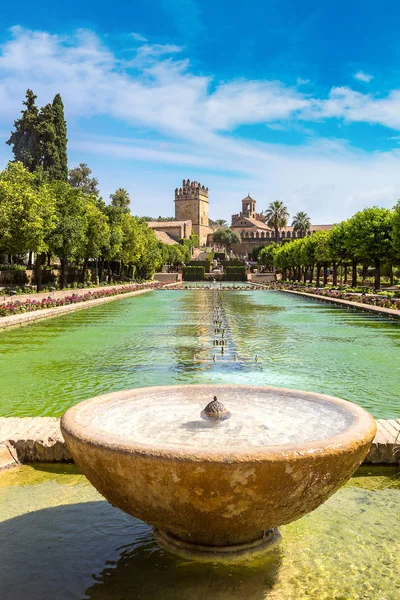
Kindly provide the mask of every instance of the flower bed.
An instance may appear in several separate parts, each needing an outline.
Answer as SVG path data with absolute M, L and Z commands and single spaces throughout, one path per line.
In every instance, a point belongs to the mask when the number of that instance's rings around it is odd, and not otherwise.
M 51 296 L 38 300 L 33 299 L 31 300 L 9 302 L 5 304 L 0 304 L 0 317 L 7 317 L 16 314 L 36 311 L 51 308 L 86 302 L 92 300 L 120 295 L 146 289 L 158 289 L 164 285 L 159 282 L 155 282 L 148 284 L 143 284 L 125 285 L 122 287 L 110 289 L 98 289 L 93 291 L 89 291 L 83 294 L 72 294 L 61 298 L 51 297 Z
M 271 283 L 273 284 L 266 284 L 267 289 L 280 289 L 301 292 L 307 294 L 311 294 L 334 299 L 341 299 L 368 305 L 395 310 L 400 310 L 400 299 L 382 296 L 377 294 L 369 294 L 367 295 L 351 293 L 333 289 L 331 290 L 323 288 L 309 287 L 302 287 L 291 284 Z

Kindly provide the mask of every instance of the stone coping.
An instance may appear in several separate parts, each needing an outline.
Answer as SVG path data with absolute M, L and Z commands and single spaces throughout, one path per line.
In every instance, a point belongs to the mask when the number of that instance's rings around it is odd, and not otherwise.
M 88 287 L 90 286 L 75 288 L 65 288 L 61 290 L 45 291 L 37 293 L 23 294 L 19 294 L 11 296 L 2 294 L 0 294 L 0 304 L 6 304 L 10 302 L 34 300 L 40 301 L 44 298 L 52 297 L 53 298 L 64 298 L 73 294 L 83 295 L 89 292 L 94 292 L 100 290 L 109 290 L 118 289 L 127 286 L 136 285 L 136 282 L 129 282 L 121 283 L 123 282 L 110 285 L 99 285 L 95 287 Z
M 0 417 L 0 470 L 26 462 L 72 462 L 72 458 L 67 448 L 60 429 L 60 419 L 55 417 Z M 394 464 L 400 462 L 400 419 L 376 420 L 377 432 L 369 452 L 363 463 L 380 464 Z
M 39 310 L 30 312 L 22 313 L 0 318 L 0 330 L 3 329 L 14 326 L 22 326 L 40 320 L 60 316 L 64 314 L 91 307 L 108 302 L 124 298 L 126 298 L 152 291 L 157 288 L 148 288 L 120 294 L 113 296 L 95 299 L 68 305 Z M 73 290 L 67 294 L 76 293 L 77 290 Z M 92 288 L 93 291 L 99 288 Z M 86 288 L 85 293 L 89 290 Z
M 272 291 L 277 291 L 296 295 L 311 298 L 319 301 L 331 303 L 359 310 L 371 312 L 380 314 L 394 318 L 400 318 L 400 311 L 395 309 L 391 309 L 383 307 L 379 307 L 362 303 L 341 299 L 324 296 L 316 294 L 312 294 L 301 291 L 282 289 L 277 289 Z

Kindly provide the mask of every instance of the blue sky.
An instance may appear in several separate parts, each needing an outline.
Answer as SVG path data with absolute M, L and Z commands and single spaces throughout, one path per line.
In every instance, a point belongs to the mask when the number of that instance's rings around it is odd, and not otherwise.
M 221 0 L 137 0 L 127 3 L 70 0 L 68 4 L 43 1 L 36 5 L 24 0 L 3 6 L 0 24 L 0 164 L 4 166 L 12 154 L 4 143 L 19 112 L 26 88 L 31 87 L 38 96 L 38 104 L 46 104 L 59 91 L 63 97 L 68 125 L 70 167 L 86 161 L 98 179 L 104 198 L 119 186 L 131 191 L 133 214 L 173 215 L 174 188 L 185 178 L 197 179 L 210 188 L 210 217 L 227 219 L 239 209 L 240 201 L 249 191 L 262 211 L 274 199 L 284 200 L 292 215 L 300 209 L 308 212 L 314 223 L 336 222 L 369 205 L 393 206 L 400 194 L 400 5 L 391 0 L 380 5 L 374 0 L 303 0 L 236 2 Z

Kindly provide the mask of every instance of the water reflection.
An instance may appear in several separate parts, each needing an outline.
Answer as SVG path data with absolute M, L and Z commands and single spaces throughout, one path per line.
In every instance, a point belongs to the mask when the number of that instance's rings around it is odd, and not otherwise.
M 216 600 L 231 600 L 247 598 L 254 600 L 265 598 L 266 591 L 272 587 L 277 577 L 281 561 L 280 545 L 273 548 L 267 559 L 253 562 L 248 566 L 226 566 L 201 564 L 180 559 L 159 549 L 152 537 L 151 528 L 140 521 L 129 517 L 105 502 L 83 502 L 34 511 L 0 523 L 0 540 L 11 540 L 6 557 L 4 545 L 0 571 L 0 597 L 9 600 L 73 599 L 142 600 L 201 600 L 208 598 Z
M 209 599 L 218 600 L 264 600 L 268 592 L 277 580 L 281 559 L 279 547 L 272 548 L 269 557 L 249 566 L 228 566 L 200 564 L 193 562 L 184 563 L 173 556 L 154 548 L 153 543 L 149 542 L 124 548 L 116 565 L 107 565 L 99 575 L 93 578 L 97 581 L 85 591 L 85 597 L 94 600 L 116 600 L 132 598 L 136 600 L 201 600 Z

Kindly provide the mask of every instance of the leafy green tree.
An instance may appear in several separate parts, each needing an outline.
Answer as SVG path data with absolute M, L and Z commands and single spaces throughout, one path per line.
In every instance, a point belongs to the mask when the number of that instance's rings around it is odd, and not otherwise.
M 348 225 L 346 221 L 344 221 L 334 226 L 328 233 L 327 240 L 327 244 L 331 259 L 333 274 L 332 279 L 333 285 L 337 285 L 337 268 L 339 264 L 346 263 L 352 259 L 349 249 Z
M 275 244 L 269 244 L 261 248 L 259 255 L 258 262 L 263 265 L 269 270 L 272 270 L 275 261 L 275 257 L 277 245 Z
M 281 201 L 275 201 L 270 203 L 268 208 L 265 212 L 266 222 L 268 226 L 274 229 L 275 235 L 275 242 L 279 242 L 279 233 L 280 229 L 286 226 L 288 221 L 289 215 L 287 208 Z
M 290 261 L 289 250 L 288 250 L 291 244 L 277 244 L 275 249 L 274 256 L 274 263 L 275 267 L 276 267 L 282 271 L 282 280 L 285 281 L 287 280 L 288 271 L 291 271 L 292 265 Z
M 69 170 L 68 180 L 71 186 L 75 187 L 81 190 L 84 194 L 98 197 L 100 194 L 98 187 L 98 180 L 91 176 L 92 171 L 91 170 L 86 163 L 80 163 L 79 166 Z
M 80 255 L 83 257 L 82 278 L 82 283 L 85 284 L 87 267 L 90 258 L 96 260 L 96 271 L 98 271 L 98 260 L 104 251 L 104 247 L 109 246 L 110 230 L 108 218 L 101 210 L 94 201 L 90 200 L 85 202 L 86 229 Z
M 372 207 L 356 213 L 348 222 L 349 226 L 348 237 L 348 248 L 350 253 L 360 261 L 367 261 L 373 263 L 375 268 L 375 289 L 380 289 L 381 267 L 382 263 L 388 262 L 392 251 L 392 242 L 393 224 L 391 210 L 376 207 Z
M 122 188 L 118 188 L 115 192 L 110 195 L 111 205 L 124 211 L 129 211 L 130 201 L 130 197 L 129 193 L 126 189 Z
M 227 228 L 222 229 L 218 229 L 213 235 L 214 242 L 223 245 L 230 251 L 232 244 L 239 244 L 241 240 L 238 234 L 234 230 Z
M 315 250 L 315 257 L 317 264 L 317 285 L 319 285 L 319 272 L 321 265 L 323 268 L 323 286 L 327 285 L 328 281 L 328 268 L 332 260 L 332 254 L 331 249 L 328 244 L 329 232 L 327 231 L 320 231 L 317 238 Z
M 256 263 L 259 259 L 261 251 L 265 248 L 265 244 L 254 247 L 248 254 L 249 256 L 249 260 L 256 261 Z
M 57 224 L 49 236 L 48 240 L 49 250 L 59 258 L 61 267 L 60 280 L 60 287 L 64 288 L 66 284 L 66 271 L 69 261 L 77 258 L 82 255 L 87 229 L 87 225 L 86 204 L 81 190 L 72 187 L 65 181 L 53 181 L 50 186 L 51 192 L 55 201 L 57 220 Z
M 58 169 L 54 174 L 54 179 L 67 181 L 68 177 L 67 137 L 67 127 L 64 115 L 64 106 L 60 94 L 56 94 L 53 100 L 52 106 L 53 120 L 55 131 L 55 142 L 57 149 L 58 161 L 57 159 Z
M 393 234 L 392 232 L 393 240 L 393 249 L 396 254 L 400 257 L 400 199 L 395 206 L 393 211 L 392 222 Z
M 20 162 L 10 163 L 5 170 L 0 173 L 0 247 L 6 249 L 9 253 L 22 255 L 31 252 L 36 253 L 35 267 L 37 291 L 41 290 L 42 274 L 41 269 L 49 249 L 48 239 L 56 224 L 57 219 L 54 198 L 47 184 L 42 183 L 40 176 L 35 173 L 31 173 Z
M 304 237 L 310 229 L 311 223 L 310 217 L 304 212 L 298 212 L 293 218 L 292 225 L 295 232 L 300 234 L 300 237 Z
M 39 110 L 35 103 L 37 96 L 29 88 L 26 93 L 26 99 L 22 102 L 26 108 L 21 111 L 22 116 L 18 119 L 14 121 L 14 130 L 6 143 L 12 147 L 15 162 L 21 162 L 31 173 L 41 164 L 41 156 L 40 137 L 38 129 L 38 120 Z

